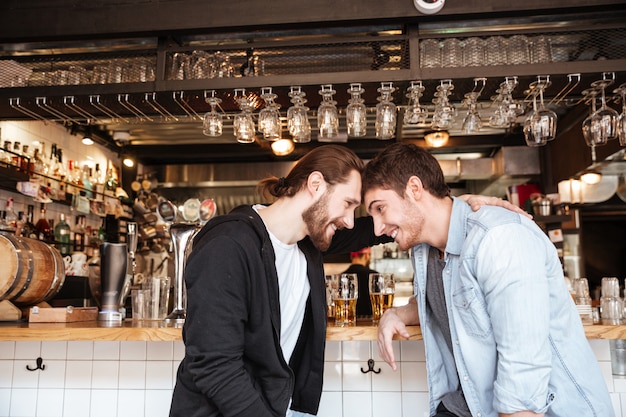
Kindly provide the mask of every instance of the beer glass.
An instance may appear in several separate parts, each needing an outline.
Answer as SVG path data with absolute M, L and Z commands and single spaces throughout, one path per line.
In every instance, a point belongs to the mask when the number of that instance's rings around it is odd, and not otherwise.
M 358 295 L 358 278 L 356 273 L 345 273 L 332 276 L 335 281 L 332 285 L 333 301 L 335 312 L 335 326 L 343 327 L 356 325 L 356 307 Z
M 372 323 L 377 324 L 384 313 L 388 309 L 393 305 L 395 290 L 395 281 L 392 273 L 369 273 L 369 291 L 372 308 Z

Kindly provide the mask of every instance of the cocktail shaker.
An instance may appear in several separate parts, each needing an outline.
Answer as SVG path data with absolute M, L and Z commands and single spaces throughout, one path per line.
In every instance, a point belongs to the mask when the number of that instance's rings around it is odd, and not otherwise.
M 120 302 L 122 293 L 126 279 L 127 271 L 127 261 L 128 257 L 127 246 L 125 243 L 115 243 L 105 242 L 100 245 L 100 262 L 101 284 L 101 309 L 98 315 L 98 320 L 105 321 L 122 321 L 123 319 L 120 309 Z

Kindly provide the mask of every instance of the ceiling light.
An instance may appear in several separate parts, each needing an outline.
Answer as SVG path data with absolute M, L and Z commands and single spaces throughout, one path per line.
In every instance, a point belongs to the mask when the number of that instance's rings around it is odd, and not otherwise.
M 126 167 L 131 168 L 133 167 L 135 163 L 133 159 L 129 157 L 125 157 L 122 162 Z
M 295 146 L 292 140 L 288 139 L 280 139 L 271 143 L 271 147 L 273 152 L 276 156 L 284 156 L 288 155 L 294 151 Z
M 94 142 L 87 134 L 84 138 L 83 136 L 82 143 L 85 145 L 89 146 L 94 144 Z
M 449 133 L 446 131 L 433 131 L 435 132 L 430 132 L 424 135 L 424 138 L 426 142 L 427 146 L 436 148 L 446 145 L 449 139 Z

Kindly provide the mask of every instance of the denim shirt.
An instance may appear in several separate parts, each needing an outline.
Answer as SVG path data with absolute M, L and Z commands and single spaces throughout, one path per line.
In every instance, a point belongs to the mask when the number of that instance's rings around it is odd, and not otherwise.
M 499 413 L 510 413 L 527 410 L 555 417 L 614 417 L 614 412 L 607 388 L 595 356 L 588 343 L 576 308 L 567 288 L 555 246 L 533 221 L 503 208 L 486 206 L 475 212 L 462 200 L 454 198 L 450 227 L 445 251 L 444 288 L 454 352 L 452 357 L 444 347 L 444 339 L 429 320 L 425 300 L 428 252 L 428 244 L 415 245 L 412 252 L 415 274 L 414 284 L 425 349 L 430 401 L 430 416 L 434 415 L 441 396 L 461 385 L 473 417 L 497 417 Z

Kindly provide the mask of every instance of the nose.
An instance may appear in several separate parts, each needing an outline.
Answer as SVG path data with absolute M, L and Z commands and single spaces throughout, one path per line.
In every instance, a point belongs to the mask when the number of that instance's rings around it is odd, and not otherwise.
M 385 225 L 379 218 L 375 217 L 373 217 L 374 225 L 374 233 L 376 236 L 380 236 L 384 234 Z
M 344 224 L 347 229 L 352 229 L 354 226 L 354 211 L 348 211 L 344 217 L 343 220 Z

